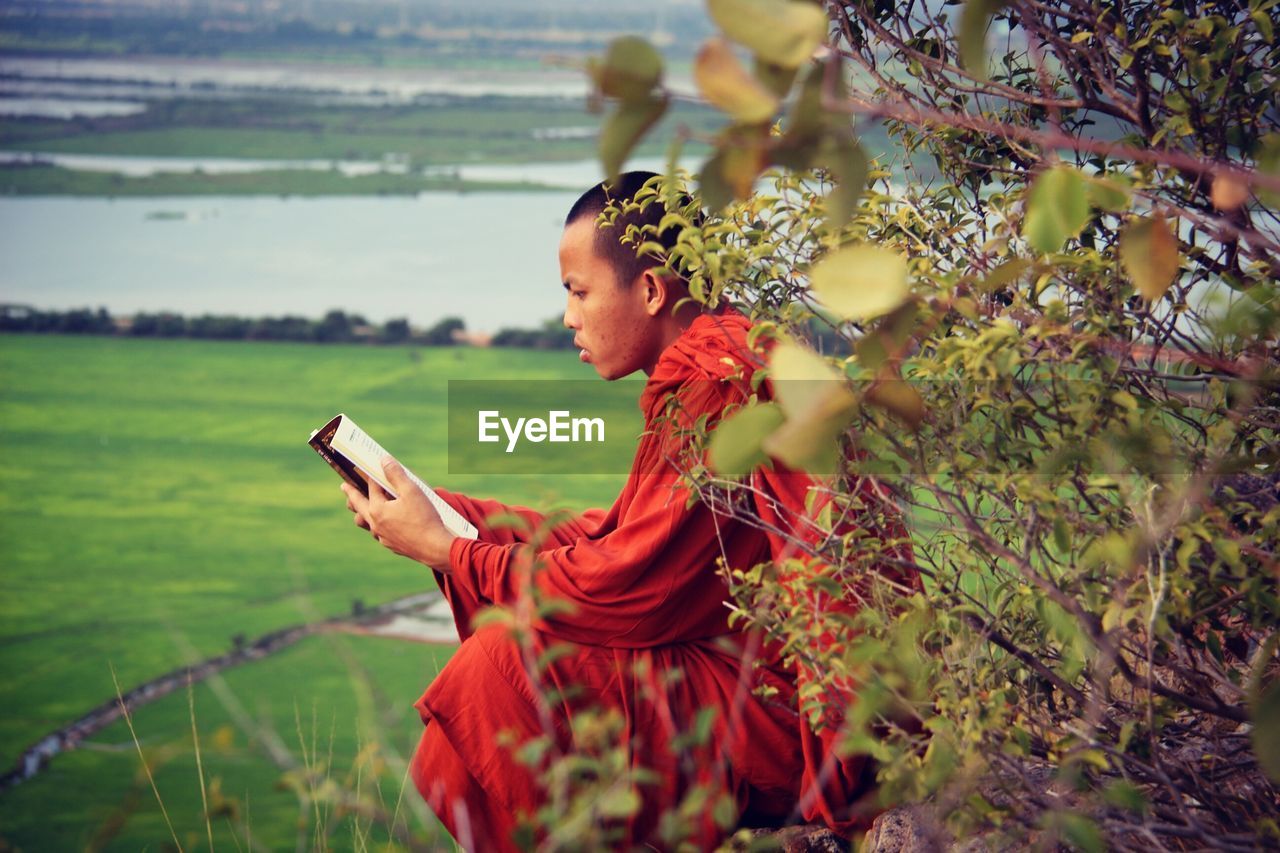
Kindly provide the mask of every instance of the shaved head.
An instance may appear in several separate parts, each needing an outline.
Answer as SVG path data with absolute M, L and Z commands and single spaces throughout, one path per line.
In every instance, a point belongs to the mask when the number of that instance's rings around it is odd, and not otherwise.
M 622 239 L 630 226 L 651 226 L 655 232 L 667 210 L 660 197 L 654 197 L 642 211 L 628 210 L 619 215 L 611 225 L 596 229 L 596 251 L 614 268 L 620 286 L 627 286 L 648 269 L 661 265 L 661 260 L 650 255 L 637 256 L 637 243 L 623 243 Z M 584 218 L 596 219 L 610 204 L 620 206 L 634 199 L 646 182 L 658 176 L 654 172 L 632 171 L 621 174 L 615 182 L 600 182 L 582 194 L 570 209 L 565 221 L 566 227 Z M 669 250 L 675 246 L 681 229 L 673 226 L 658 234 L 650 233 L 641 237 L 641 241 L 656 241 Z M 690 200 L 682 195 L 680 203 L 685 204 Z

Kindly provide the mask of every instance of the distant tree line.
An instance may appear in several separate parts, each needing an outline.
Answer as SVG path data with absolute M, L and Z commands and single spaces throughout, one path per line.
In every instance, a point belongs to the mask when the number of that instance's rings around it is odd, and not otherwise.
M 469 345 L 486 341 L 467 335 L 463 319 L 448 316 L 425 330 L 412 327 L 406 317 L 390 319 L 382 323 L 372 323 L 363 316 L 334 309 L 318 319 L 292 315 L 254 318 L 233 315 L 205 314 L 189 317 L 173 312 L 141 312 L 130 315 L 113 315 L 104 308 L 91 309 L 43 310 L 24 305 L 0 304 L 0 332 L 23 333 L 110 335 L 129 337 L 188 338 L 218 340 L 246 340 L 330 343 L 411 344 L 430 346 Z M 492 346 L 571 349 L 573 333 L 550 319 L 537 329 L 503 329 L 489 342 Z
M 559 318 L 551 318 L 535 329 L 505 328 L 496 333 L 490 342 L 492 346 L 543 349 L 573 349 L 574 332 L 564 327 Z

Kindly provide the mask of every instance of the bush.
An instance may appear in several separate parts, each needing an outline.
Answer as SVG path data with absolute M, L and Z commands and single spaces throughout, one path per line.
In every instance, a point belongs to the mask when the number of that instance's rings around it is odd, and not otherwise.
M 1280 841 L 1274 810 L 1280 751 L 1276 563 L 1280 526 L 1276 249 L 1280 242 L 1280 119 L 1272 6 L 1191 8 L 1169 2 L 1111 5 L 968 2 L 948 16 L 910 4 L 828 4 L 829 28 L 814 27 L 808 3 L 727 1 L 708 4 L 725 33 L 755 57 L 751 71 L 719 42 L 703 48 L 694 79 L 729 119 L 697 179 L 709 220 L 684 210 L 682 239 L 665 261 L 686 274 L 698 302 L 735 304 L 752 315 L 778 398 L 733 416 L 708 438 L 712 467 L 687 472 L 705 500 L 727 500 L 765 456 L 824 474 L 833 500 L 816 553 L 832 573 L 738 566 L 731 574 L 739 620 L 764 627 L 827 688 L 808 692 L 804 710 L 818 718 L 846 683 L 860 685 L 840 735 L 844 750 L 877 758 L 884 804 L 930 799 L 953 832 L 997 828 L 1010 844 L 1063 840 L 1083 849 L 1199 846 L 1234 850 Z M 612 173 L 667 102 L 656 54 L 633 42 L 596 65 L 597 95 L 613 104 L 602 135 L 604 167 Z M 926 591 L 905 597 L 878 576 L 889 542 L 844 528 L 869 477 L 891 490 L 906 514 Z M 883 122 L 899 148 L 884 160 L 867 159 L 850 117 Z M 814 346 L 815 322 L 836 345 L 823 356 Z M 860 606 L 854 615 L 828 606 L 834 594 Z M 652 190 L 670 202 L 675 180 Z

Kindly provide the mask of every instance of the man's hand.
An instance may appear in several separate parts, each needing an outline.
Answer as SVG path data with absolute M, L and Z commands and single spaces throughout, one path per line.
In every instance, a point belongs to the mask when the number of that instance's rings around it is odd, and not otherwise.
M 368 481 L 369 497 L 362 495 L 358 489 L 344 482 L 341 487 L 347 498 L 347 508 L 353 512 L 356 525 L 369 531 L 379 543 L 396 553 L 418 561 L 443 572 L 449 572 L 449 550 L 455 536 L 446 528 L 426 495 L 409 479 L 401 465 L 388 456 L 383 463 L 384 473 L 399 495 L 391 500 L 376 482 Z

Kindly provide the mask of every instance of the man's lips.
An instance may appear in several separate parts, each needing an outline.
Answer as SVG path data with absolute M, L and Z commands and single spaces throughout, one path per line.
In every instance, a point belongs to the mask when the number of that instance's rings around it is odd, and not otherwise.
M 579 357 L 582 362 L 589 362 L 589 351 L 583 346 L 579 340 L 575 338 L 573 344 L 580 348 Z

